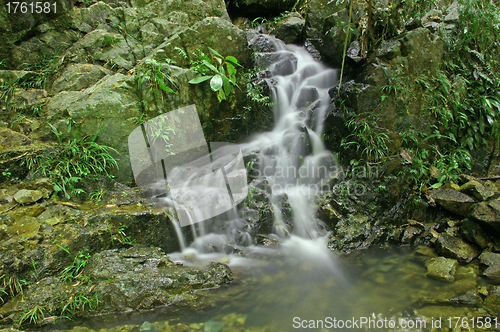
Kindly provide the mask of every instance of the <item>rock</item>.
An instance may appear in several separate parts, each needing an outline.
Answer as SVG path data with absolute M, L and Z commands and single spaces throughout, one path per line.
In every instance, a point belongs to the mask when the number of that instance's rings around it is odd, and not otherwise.
M 139 331 L 144 332 L 156 332 L 158 331 L 158 327 L 157 327 L 151 323 L 147 321 L 145 321 L 140 327 Z
M 500 198 L 475 204 L 474 204 L 471 209 L 469 216 L 470 218 L 482 223 L 495 229 L 500 233 Z
M 94 276 L 99 284 L 95 289 L 102 294 L 103 305 L 101 310 L 108 311 L 123 311 L 129 308 L 140 309 L 150 309 L 159 305 L 166 305 L 172 303 L 175 295 L 182 298 L 182 294 L 191 290 L 214 287 L 232 280 L 233 275 L 228 266 L 222 263 L 211 263 L 208 267 L 201 269 L 190 268 L 171 262 L 161 249 L 145 247 L 134 247 L 127 249 L 120 249 L 106 250 L 93 255 L 84 271 L 85 275 Z M 113 279 L 115 283 L 105 283 L 108 279 Z
M 52 86 L 52 93 L 56 94 L 61 91 L 79 91 L 85 88 L 92 86 L 105 76 L 113 73 L 101 66 L 89 64 L 72 64 L 62 73 L 60 77 L 55 80 Z
M 8 234 L 12 236 L 24 237 L 25 238 L 30 238 L 36 235 L 39 231 L 41 226 L 37 218 L 32 217 L 28 216 L 24 216 L 21 220 L 15 222 L 10 226 L 7 229 Z
M 20 189 L 14 196 L 15 201 L 19 203 L 20 204 L 30 204 L 34 203 L 43 197 L 43 193 L 40 191 L 36 190 L 32 190 Z
M 483 252 L 479 257 L 480 262 L 485 265 L 487 266 L 487 268 L 483 273 L 486 277 L 497 280 L 500 280 L 500 254 L 488 252 Z
M 385 60 L 390 60 L 398 56 L 401 56 L 401 42 L 397 40 L 388 40 L 390 41 L 383 40 L 380 47 L 377 51 L 377 56 Z
M 222 329 L 225 325 L 225 322 L 210 320 L 204 323 L 204 331 L 207 332 L 218 332 L 222 330 Z
M 480 252 L 476 248 L 457 237 L 447 234 L 440 234 L 437 241 L 437 249 L 438 253 L 446 257 L 456 259 L 462 262 L 468 263 L 478 256 L 479 256 Z
M 126 39 L 120 34 L 111 31 L 111 29 L 105 25 L 101 25 L 99 29 L 94 30 L 87 34 L 81 39 L 68 49 L 65 55 L 74 62 L 79 62 L 84 63 L 88 62 L 89 53 L 94 60 L 98 60 L 109 65 L 111 67 L 123 68 L 129 70 L 136 64 L 136 54 L 132 51 L 137 43 L 132 39 Z M 137 55 L 139 57 L 144 55 Z
M 451 282 L 454 280 L 456 268 L 458 263 L 455 259 L 451 259 L 443 257 L 439 257 L 435 258 L 432 258 L 426 263 L 427 271 L 426 275 L 434 278 L 449 282 Z
M 429 75 L 433 75 L 439 69 L 444 53 L 444 43 L 438 36 L 433 34 L 428 30 L 424 28 L 418 28 L 396 37 L 401 43 L 401 53 L 407 57 L 408 61 L 408 69 L 411 74 L 416 75 L 424 71 Z
M 464 219 L 460 225 L 460 234 L 463 238 L 469 242 L 474 244 L 481 248 L 485 249 L 490 241 L 488 236 L 478 224 L 468 219 Z
M 483 308 L 489 313 L 494 316 L 498 316 L 500 312 L 500 286 L 492 286 L 488 291 L 488 295 L 484 301 Z
M 55 122 L 65 111 L 76 123 L 80 124 L 79 129 L 81 136 L 88 135 L 92 137 L 101 130 L 96 142 L 115 148 L 120 155 L 114 157 L 118 160 L 119 170 L 112 171 L 120 182 L 130 184 L 133 180 L 128 151 L 128 136 L 137 125 L 134 121 L 141 113 L 139 102 L 140 100 L 136 93 L 137 84 L 134 77 L 118 74 L 111 76 L 107 76 L 94 86 L 81 92 L 71 91 L 65 91 L 61 92 L 51 99 L 45 110 L 48 122 L 55 124 L 60 130 L 64 130 L 65 121 Z
M 276 25 L 274 33 L 277 38 L 281 40 L 286 44 L 298 42 L 302 37 L 302 32 L 305 24 L 305 20 L 301 17 L 299 13 L 293 13 L 289 14 L 279 22 Z
M 494 192 L 487 188 L 479 182 L 474 180 L 468 182 L 461 186 L 460 187 L 459 191 L 463 193 L 467 194 L 473 197 L 478 201 L 484 201 L 493 196 Z
M 444 18 L 444 22 L 447 23 L 451 23 L 455 24 L 459 23 L 460 15 L 460 10 L 462 6 L 460 5 L 459 5 L 458 1 L 454 1 L 446 10 L 445 12 L 446 16 Z
M 472 198 L 456 190 L 452 189 L 442 189 L 440 190 L 434 190 L 430 192 L 430 196 L 434 199 L 435 202 L 447 210 L 458 215 L 462 216 L 466 216 L 470 208 L 475 202 Z
M 441 10 L 435 9 L 430 9 L 422 18 L 422 23 L 425 27 L 425 24 L 432 22 L 441 22 L 442 12 Z

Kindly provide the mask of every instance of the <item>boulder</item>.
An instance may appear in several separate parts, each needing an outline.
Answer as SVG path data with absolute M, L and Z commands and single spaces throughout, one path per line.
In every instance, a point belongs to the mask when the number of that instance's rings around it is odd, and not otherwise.
M 442 280 L 444 281 L 451 282 L 454 280 L 457 264 L 457 260 L 443 257 L 438 257 L 436 258 L 431 258 L 426 264 L 427 271 L 426 274 L 427 276 Z
M 479 225 L 469 219 L 464 219 L 460 225 L 460 235 L 466 240 L 471 243 L 476 245 L 481 248 L 485 249 L 490 241 L 489 237 Z
M 490 226 L 500 232 L 500 198 L 496 198 L 498 199 L 483 202 L 473 205 L 470 212 L 469 217 L 488 226 Z
M 276 25 L 274 33 L 277 38 L 281 40 L 286 44 L 298 42 L 302 37 L 302 32 L 305 24 L 305 20 L 297 13 L 291 13 L 284 18 L 279 22 Z
M 51 91 L 54 95 L 61 91 L 79 91 L 93 85 L 105 76 L 113 73 L 101 66 L 89 64 L 73 64 L 68 66 L 58 78 L 54 82 Z
M 15 201 L 20 204 L 30 204 L 34 203 L 43 197 L 43 193 L 42 192 L 37 190 L 34 190 L 20 189 L 14 196 Z
M 470 195 L 478 201 L 484 201 L 493 196 L 494 192 L 487 188 L 482 184 L 478 181 L 472 180 L 460 186 L 459 191 L 466 194 Z
M 490 314 L 497 317 L 500 312 L 500 286 L 492 286 L 492 287 L 488 289 L 488 294 L 485 300 L 484 301 L 483 308 Z
M 457 259 L 458 261 L 468 263 L 478 256 L 479 256 L 480 252 L 473 246 L 467 243 L 461 239 L 445 233 L 439 235 L 436 245 L 437 245 L 437 250 L 440 255 L 450 258 Z
M 430 192 L 430 196 L 434 199 L 435 202 L 447 210 L 458 215 L 462 216 L 466 216 L 470 208 L 475 202 L 472 198 L 456 190 L 452 189 L 442 189 Z
M 486 269 L 483 273 L 483 275 L 489 278 L 497 280 L 500 280 L 500 254 L 489 252 L 483 252 L 479 257 L 480 262 L 488 267 Z

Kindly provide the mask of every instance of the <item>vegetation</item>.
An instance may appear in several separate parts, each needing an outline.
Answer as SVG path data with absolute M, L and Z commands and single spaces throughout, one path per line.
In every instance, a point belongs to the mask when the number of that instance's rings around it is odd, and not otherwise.
M 212 91 L 216 92 L 219 102 L 228 99 L 233 89 L 233 86 L 240 88 L 239 87 L 236 81 L 237 67 L 242 67 L 234 56 L 228 56 L 224 57 L 213 49 L 209 47 L 210 55 L 206 55 L 203 51 L 198 50 L 197 56 L 197 60 L 191 65 L 191 69 L 197 72 L 199 76 L 188 82 L 191 84 L 199 84 L 204 82 L 210 80 L 210 87 Z
M 457 28 L 449 30 L 443 29 L 439 32 L 445 44 L 445 59 L 440 69 L 432 74 L 423 72 L 415 80 L 403 67 L 395 71 L 386 71 L 387 84 L 381 88 L 382 107 L 394 107 L 398 112 L 402 121 L 398 128 L 398 132 L 401 143 L 400 155 L 407 166 L 401 173 L 421 190 L 427 185 L 437 188 L 447 181 L 456 181 L 463 171 L 471 168 L 472 159 L 471 152 L 478 149 L 492 149 L 500 143 L 500 78 L 498 74 L 498 60 L 496 55 L 500 49 L 500 17 L 497 6 L 492 2 L 475 1 L 468 2 L 460 8 L 461 19 Z M 351 115 L 346 123 L 352 134 L 343 140 L 342 148 L 346 151 L 355 148 L 361 157 L 371 162 L 383 162 L 391 151 L 389 143 L 396 138 L 389 136 L 386 130 L 378 127 L 376 116 L 372 113 Z M 436 5 L 428 1 L 418 1 L 409 6 L 398 5 L 391 6 L 384 21 L 398 18 L 400 23 L 417 17 Z M 395 33 L 390 30 L 379 31 L 376 26 L 381 22 L 376 16 L 374 20 L 375 30 L 374 37 L 383 38 L 390 37 Z M 419 104 L 419 110 L 411 109 Z M 415 120 L 415 114 L 423 118 Z M 394 26 L 396 30 L 405 26 Z
M 69 250 L 63 246 L 57 245 L 62 249 L 68 253 L 69 255 L 73 256 L 73 262 L 69 266 L 65 267 L 58 278 L 62 281 L 72 281 L 76 278 L 80 276 L 84 268 L 87 264 L 91 254 L 84 252 L 79 252 L 74 257 Z
M 84 193 L 83 189 L 76 187 L 82 178 L 86 178 L 98 175 L 104 175 L 112 177 L 107 171 L 118 166 L 116 159 L 110 154 L 117 151 L 113 148 L 97 143 L 96 140 L 100 132 L 97 132 L 93 137 L 85 136 L 81 137 L 78 131 L 72 122 L 68 120 L 68 136 L 51 124 L 49 124 L 59 143 L 44 149 L 24 160 L 24 164 L 32 171 L 34 176 L 38 175 L 51 177 L 53 181 L 56 193 L 62 193 L 68 199 L 74 194 Z

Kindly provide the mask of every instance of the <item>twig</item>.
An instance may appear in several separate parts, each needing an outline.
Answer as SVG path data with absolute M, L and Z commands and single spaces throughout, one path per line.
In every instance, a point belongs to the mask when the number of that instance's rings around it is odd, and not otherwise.
M 80 206 L 77 204 L 69 202 L 63 202 L 52 200 L 54 203 L 70 207 L 77 209 L 80 209 Z
M 497 177 L 490 177 L 478 178 L 481 180 L 500 180 L 500 176 L 495 176 Z

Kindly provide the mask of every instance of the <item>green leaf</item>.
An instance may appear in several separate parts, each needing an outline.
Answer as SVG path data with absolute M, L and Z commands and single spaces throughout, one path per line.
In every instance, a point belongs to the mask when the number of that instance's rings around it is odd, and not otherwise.
M 219 102 L 221 102 L 221 101 L 226 99 L 225 96 L 224 91 L 221 89 L 217 91 L 217 97 Z
M 225 76 L 222 76 L 223 83 L 223 87 L 225 95 L 228 97 L 232 89 L 231 84 L 228 78 L 224 75 Z
M 233 56 L 228 56 L 225 58 L 227 61 L 231 61 L 230 62 L 235 64 L 241 67 L 242 67 L 238 62 L 236 58 Z
M 202 60 L 202 63 L 210 69 L 217 73 L 218 73 L 218 71 L 216 67 L 212 65 L 209 61 L 205 60 Z
M 189 81 L 188 83 L 193 84 L 198 84 L 208 80 L 214 76 L 209 75 L 211 76 L 199 76 Z
M 211 80 L 210 82 L 210 86 L 213 91 L 217 91 L 221 89 L 223 85 L 223 80 L 221 75 L 214 75 Z
M 479 128 L 482 135 L 484 135 L 485 129 L 484 117 L 482 116 L 480 116 L 479 119 Z
M 215 55 L 221 58 L 223 58 L 223 56 L 218 53 L 218 52 L 213 49 L 209 47 L 208 48 L 210 51 L 211 52 Z

